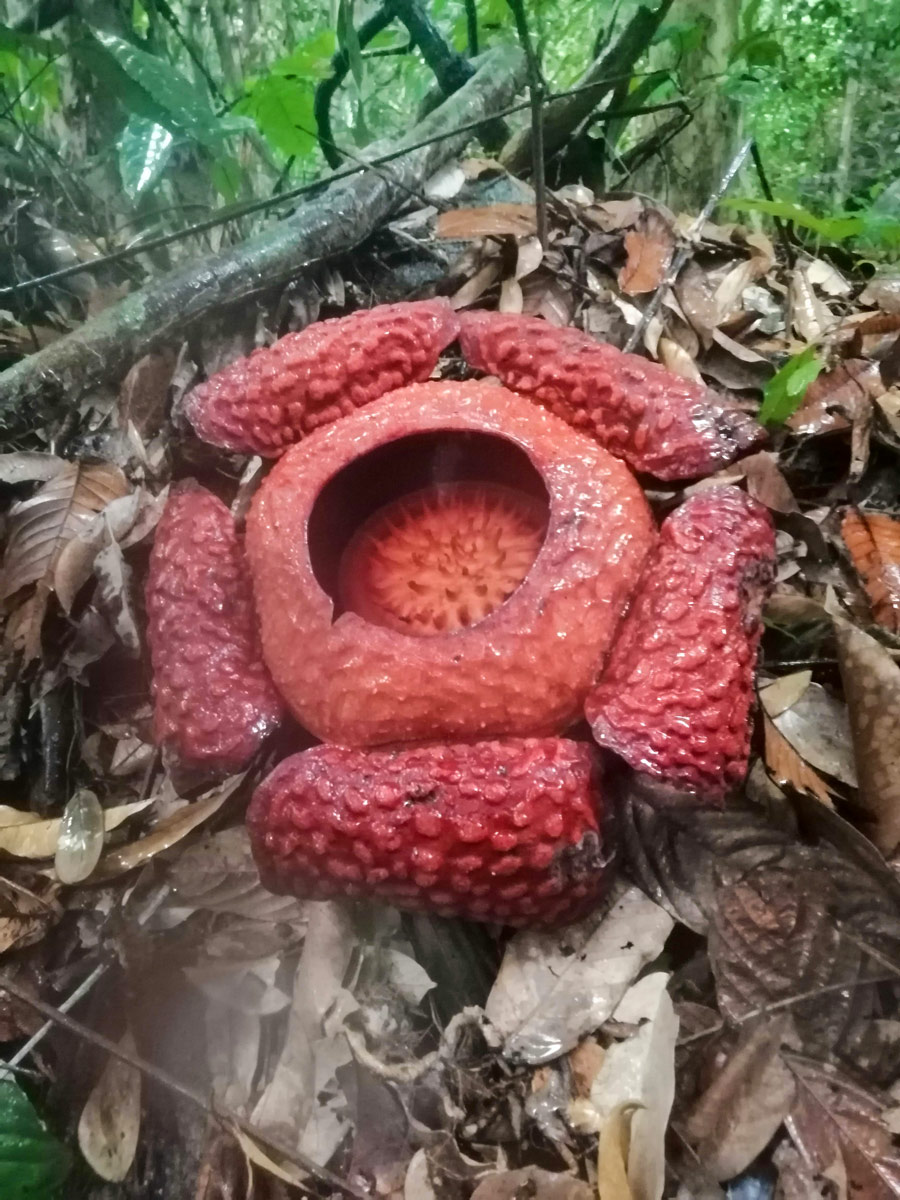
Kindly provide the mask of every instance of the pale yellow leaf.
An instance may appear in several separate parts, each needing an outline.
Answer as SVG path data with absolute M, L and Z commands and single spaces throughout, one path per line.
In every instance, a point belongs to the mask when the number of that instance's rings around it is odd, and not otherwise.
M 52 858 L 56 852 L 61 824 L 61 818 L 43 819 L 33 819 L 33 815 L 4 807 L 0 812 L 0 850 L 18 858 L 35 859 Z M 148 807 L 154 801 L 144 800 L 104 810 L 104 828 L 107 832 L 116 828 L 133 815 Z
M 79 1146 L 86 1161 L 102 1179 L 115 1183 L 125 1179 L 133 1162 L 138 1143 L 141 1123 L 141 1075 L 137 1069 L 117 1058 L 110 1056 L 82 1111 L 78 1127 Z M 119 1043 L 122 1049 L 133 1053 L 136 1045 L 129 1031 Z
M 635 1200 L 628 1180 L 627 1165 L 629 1151 L 631 1119 L 638 1106 L 632 1103 L 625 1103 L 614 1109 L 605 1122 L 600 1132 L 597 1167 L 597 1185 L 599 1200 Z

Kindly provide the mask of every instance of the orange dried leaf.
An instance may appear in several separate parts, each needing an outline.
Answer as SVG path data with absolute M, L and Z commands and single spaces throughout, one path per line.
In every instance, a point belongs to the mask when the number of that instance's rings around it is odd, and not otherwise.
M 511 235 L 515 237 L 526 237 L 535 234 L 537 223 L 535 206 L 530 204 L 502 203 L 491 206 L 455 209 L 442 213 L 437 220 L 436 237 L 445 239 L 464 240 Z
M 878 513 L 865 513 L 852 508 L 845 517 L 840 530 L 857 572 L 862 579 L 869 598 L 874 618 L 880 625 L 900 633 L 900 521 L 886 514 Z
M 626 233 L 624 241 L 628 257 L 625 265 L 619 273 L 619 285 L 622 291 L 630 296 L 654 291 L 663 281 L 666 269 L 670 261 L 674 245 L 674 236 L 668 223 L 662 215 L 654 210 L 646 210 L 641 217 L 637 228 Z
M 765 759 L 770 774 L 778 785 L 789 785 L 799 791 L 808 793 L 813 795 L 828 807 L 833 807 L 830 790 L 825 781 L 800 756 L 776 727 L 768 716 L 764 716 L 765 748 Z

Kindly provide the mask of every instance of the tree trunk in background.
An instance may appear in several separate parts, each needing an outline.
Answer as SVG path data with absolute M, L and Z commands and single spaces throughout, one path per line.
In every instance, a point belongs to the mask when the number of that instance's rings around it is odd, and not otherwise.
M 698 24 L 707 31 L 698 48 L 684 52 L 675 44 L 666 42 L 650 53 L 650 67 L 655 70 L 669 69 L 677 77 L 694 111 L 693 120 L 665 146 L 662 154 L 641 167 L 633 179 L 634 188 L 666 201 L 671 207 L 695 211 L 701 209 L 720 180 L 734 152 L 738 119 L 738 105 L 722 93 L 719 78 L 727 67 L 731 50 L 739 38 L 740 0 L 676 0 L 668 16 L 669 24 Z M 646 119 L 640 128 L 642 136 L 649 136 L 668 114 L 660 114 Z

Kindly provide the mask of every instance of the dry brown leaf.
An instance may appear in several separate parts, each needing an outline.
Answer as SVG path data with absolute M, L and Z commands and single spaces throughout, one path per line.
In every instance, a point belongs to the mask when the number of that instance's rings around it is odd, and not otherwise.
M 772 1161 L 778 1172 L 777 1200 L 846 1200 L 846 1195 L 835 1195 L 832 1181 L 822 1176 L 817 1176 L 815 1171 L 788 1138 L 784 1138 L 777 1146 L 772 1156 Z
M 41 896 L 12 880 L 0 878 L 0 954 L 13 948 L 21 948 L 41 940 L 49 928 L 61 918 L 62 910 L 55 898 L 56 886 L 49 886 L 46 896 Z
M 95 872 L 91 877 L 91 882 L 97 882 L 111 878 L 133 869 L 160 853 L 170 848 L 214 814 L 238 787 L 244 778 L 243 774 L 231 777 L 193 802 L 188 803 L 158 823 L 145 837 L 109 852 L 101 859 Z
M 0 850 L 18 858 L 29 859 L 51 858 L 55 856 L 62 822 L 59 818 L 40 819 L 31 814 L 4 806 L 0 811 Z M 104 828 L 108 832 L 116 828 L 131 816 L 146 809 L 154 800 L 148 799 L 110 808 L 104 811 Z
M 656 209 L 644 209 L 635 228 L 626 232 L 624 241 L 627 257 L 626 263 L 619 272 L 618 281 L 620 289 L 627 295 L 638 295 L 656 290 L 662 283 L 674 249 L 674 234 L 667 220 Z
M 857 787 L 857 776 L 851 741 L 850 727 L 846 705 L 819 684 L 810 682 L 792 704 L 777 713 L 766 710 L 777 729 L 804 761 L 817 771 L 833 776 L 852 787 Z M 767 699 L 763 695 L 764 707 Z
M 483 207 L 459 208 L 441 213 L 437 221 L 435 235 L 439 238 L 453 240 L 466 240 L 500 236 L 529 237 L 535 233 L 537 223 L 535 206 L 531 204 L 501 203 Z
M 823 372 L 807 388 L 802 406 L 785 423 L 796 433 L 821 434 L 848 428 L 850 423 L 859 419 L 871 404 L 873 398 L 881 393 L 882 389 L 878 365 L 864 359 L 846 359 L 832 370 Z
M 857 944 L 844 936 L 835 917 L 838 881 L 823 867 L 801 864 L 803 860 L 761 867 L 717 889 L 709 941 L 709 953 L 720 1011 L 728 1020 L 739 1022 L 752 1018 L 773 1004 L 786 1003 L 809 1052 L 833 1048 L 845 1034 L 848 1015 L 854 1003 L 853 981 L 861 977 L 863 956 Z
M 872 823 L 866 831 L 874 843 L 886 856 L 890 856 L 900 843 L 900 668 L 877 641 L 841 617 L 835 617 L 835 630 L 839 664 L 849 714 L 859 785 L 859 801 Z
M 759 689 L 760 700 L 767 715 L 773 719 L 798 702 L 809 686 L 812 680 L 812 670 L 803 670 L 782 677 Z
M 799 791 L 809 793 L 828 806 L 832 806 L 832 793 L 827 783 L 805 762 L 777 728 L 767 714 L 764 718 L 765 756 L 767 768 L 772 777 L 779 786 L 790 786 Z
M 117 1058 L 110 1056 L 82 1111 L 78 1126 L 78 1141 L 82 1154 L 97 1175 L 110 1182 L 121 1182 L 128 1174 L 136 1152 L 141 1126 L 141 1074 L 137 1069 Z M 129 1031 L 118 1043 L 123 1050 L 134 1053 L 136 1044 Z
M 283 1159 L 278 1161 L 272 1157 L 248 1134 L 238 1126 L 232 1126 L 232 1132 L 246 1158 L 249 1173 L 253 1165 L 260 1168 L 283 1182 L 304 1188 L 308 1176 L 291 1162 Z
M 531 274 L 541 265 L 544 255 L 544 250 L 537 235 L 519 240 L 515 276 L 518 281 Z
M 600 1131 L 597 1166 L 597 1188 L 599 1200 L 635 1200 L 628 1178 L 627 1166 L 629 1150 L 631 1118 L 639 1107 L 631 1102 L 619 1106 L 610 1114 Z
M 749 494 L 774 511 L 784 513 L 797 512 L 798 506 L 789 484 L 779 468 L 776 455 L 768 451 L 761 451 L 740 461 L 739 466 L 746 480 Z
M 718 1066 L 711 1084 L 695 1103 L 684 1121 L 685 1134 L 694 1145 L 701 1163 L 718 1182 L 730 1179 L 745 1170 L 769 1142 L 793 1106 L 797 1084 L 781 1057 L 781 1044 L 787 1028 L 787 1017 L 779 1017 L 744 1028 L 723 1066 Z
M 34 496 L 15 505 L 11 511 L 9 538 L 3 565 L 0 596 L 7 599 L 31 583 L 50 585 L 57 560 L 65 544 L 86 529 L 92 518 L 109 503 L 129 490 L 128 482 L 120 469 L 110 464 L 69 463 L 65 469 L 44 484 Z
M 806 343 L 818 342 L 836 323 L 836 319 L 816 293 L 810 281 L 807 269 L 798 265 L 791 273 L 789 291 L 791 315 L 791 323 L 798 336 Z
M 808 1163 L 813 1164 L 816 1174 L 832 1177 L 836 1164 L 845 1171 L 849 1194 L 864 1200 L 894 1200 L 900 1193 L 900 1155 L 882 1119 L 885 1103 L 882 1097 L 867 1090 L 826 1064 L 788 1054 L 784 1059 L 797 1080 L 797 1100 L 786 1123 L 792 1138 Z
M 153 351 L 137 361 L 126 374 L 121 386 L 118 401 L 118 417 L 120 427 L 124 429 L 131 423 L 143 438 L 152 437 L 158 432 L 165 418 L 168 395 L 176 363 L 176 356 L 172 348 L 159 351 Z
M 102 512 L 95 515 L 81 532 L 62 547 L 53 571 L 53 586 L 60 604 L 66 613 L 70 612 L 78 592 L 91 576 L 97 556 L 101 549 L 112 541 L 119 541 L 131 530 L 137 519 L 145 494 L 138 490 L 111 501 Z
M 498 308 L 499 311 L 504 313 L 521 314 L 523 310 L 523 294 L 521 286 L 517 279 L 509 277 L 503 280 Z
M 714 330 L 719 323 L 720 317 L 716 302 L 716 293 L 707 273 L 696 262 L 690 261 L 682 269 L 674 286 L 675 293 L 685 319 L 700 338 L 706 347 L 710 344 Z
M 817 287 L 827 295 L 832 297 L 849 295 L 851 286 L 841 273 L 830 263 L 821 259 L 813 259 L 807 267 L 807 275 L 810 283 Z
M 567 1055 L 572 1075 L 572 1087 L 573 1097 L 584 1099 L 590 1094 L 591 1086 L 603 1062 L 606 1052 L 594 1038 L 586 1038 Z
M 841 533 L 856 569 L 862 578 L 871 604 L 873 615 L 878 623 L 896 632 L 900 632 L 900 521 L 886 514 L 850 509 L 842 522 Z
M 450 299 L 451 304 L 454 309 L 463 308 L 476 302 L 500 277 L 502 268 L 499 259 L 492 258 L 476 271 L 474 275 L 466 281 Z

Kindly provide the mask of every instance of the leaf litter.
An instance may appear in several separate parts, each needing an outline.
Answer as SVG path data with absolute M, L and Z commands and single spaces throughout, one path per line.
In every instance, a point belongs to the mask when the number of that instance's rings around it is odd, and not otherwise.
M 540 1200 L 683 1200 L 726 1195 L 793 1200 L 900 1197 L 896 1128 L 900 1091 L 900 884 L 900 534 L 900 337 L 895 286 L 862 278 L 822 247 L 786 266 L 763 234 L 706 221 L 683 268 L 643 331 L 642 349 L 680 375 L 712 384 L 768 424 L 769 444 L 708 480 L 649 493 L 661 513 L 695 489 L 733 481 L 770 508 L 778 532 L 779 580 L 766 611 L 752 767 L 741 796 L 718 812 L 623 781 L 617 800 L 625 860 L 622 881 L 604 909 L 565 931 L 508 933 L 368 906 L 276 898 L 261 888 L 240 818 L 263 764 L 221 785 L 168 776 L 152 747 L 141 595 L 150 541 L 170 484 L 190 475 L 212 479 L 240 522 L 267 467 L 259 460 L 217 455 L 188 436 L 176 408 L 197 375 L 320 315 L 401 295 L 382 255 L 422 293 L 546 318 L 624 347 L 659 289 L 692 219 L 637 195 L 606 199 L 579 185 L 552 196 L 548 246 L 540 246 L 531 191 L 490 160 L 466 160 L 434 182 L 435 208 L 412 204 L 384 233 L 380 250 L 310 271 L 303 285 L 262 297 L 252 319 L 225 313 L 188 344 L 167 345 L 136 362 L 122 384 L 110 427 L 99 435 L 89 403 L 78 411 L 79 435 L 62 444 L 48 427 L 0 458 L 6 507 L 4 660 L 0 768 L 10 787 L 0 808 L 0 1025 L 7 1062 L 41 1024 L 3 981 L 76 1012 L 119 1045 L 137 1046 L 227 1115 L 179 1127 L 175 1136 L 198 1147 L 188 1187 L 199 1197 L 375 1194 L 411 1200 L 536 1197 Z M 167 1090 L 95 1047 L 90 1069 L 67 1079 L 73 1035 L 54 1030 L 26 1056 L 28 1095 L 74 1133 L 88 1172 L 77 1194 L 99 1199 L 131 1187 L 172 1116 Z M 0 1180 L 9 1169 L 8 1138 L 22 1138 L 24 1170 L 49 1185 L 70 1165 L 17 1081 L 3 1079 L 0 1089 Z M 40 766 L 56 743 L 66 747 L 56 784 Z M 73 996 L 102 961 L 91 1007 Z M 311 1176 L 309 1160 L 333 1172 L 331 1185 Z

